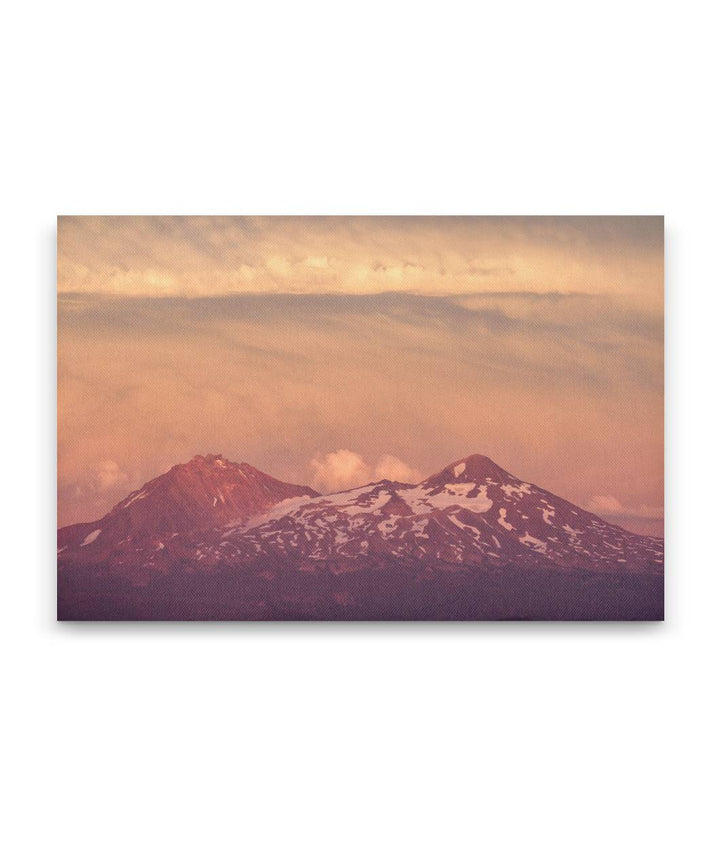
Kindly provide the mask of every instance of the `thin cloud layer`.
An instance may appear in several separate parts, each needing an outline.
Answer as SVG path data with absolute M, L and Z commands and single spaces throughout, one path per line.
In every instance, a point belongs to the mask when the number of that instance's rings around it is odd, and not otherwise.
M 171 466 L 198 453 L 219 451 L 236 461 L 246 461 L 279 478 L 328 490 L 383 478 L 413 482 L 470 453 L 484 453 L 515 474 L 584 506 L 588 497 L 616 497 L 623 508 L 662 507 L 663 346 L 661 313 L 625 297 L 522 293 L 450 296 L 391 293 L 378 295 L 243 295 L 196 298 L 128 298 L 104 295 L 61 295 L 59 302 L 59 515 L 61 524 L 97 518 L 130 491 Z
M 58 250 L 58 286 L 60 291 L 145 296 L 203 296 L 236 293 L 321 293 L 366 294 L 395 291 L 429 294 L 460 294 L 491 291 L 570 292 L 633 296 L 656 305 L 662 304 L 663 220 L 657 217 L 203 217 L 63 217 L 59 219 Z

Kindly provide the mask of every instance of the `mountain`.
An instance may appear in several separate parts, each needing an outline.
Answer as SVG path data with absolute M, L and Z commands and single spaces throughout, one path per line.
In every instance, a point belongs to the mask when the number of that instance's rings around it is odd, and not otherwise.
M 355 617 L 365 617 L 371 601 L 374 616 L 390 602 L 412 599 L 421 591 L 432 590 L 433 605 L 420 607 L 408 617 L 454 617 L 464 605 L 448 607 L 451 588 L 470 586 L 463 598 L 480 598 L 479 590 L 498 578 L 512 579 L 512 594 L 501 588 L 502 610 L 530 586 L 542 600 L 554 586 L 563 598 L 576 589 L 585 600 L 593 587 L 608 589 L 600 598 L 604 604 L 611 595 L 622 614 L 623 589 L 657 591 L 663 568 L 663 539 L 643 537 L 625 531 L 551 493 L 515 477 L 484 456 L 476 454 L 454 462 L 417 485 L 384 480 L 322 497 L 310 488 L 282 483 L 248 466 L 210 455 L 177 467 L 134 492 L 99 521 L 65 528 L 58 533 L 60 580 L 77 574 L 128 583 L 133 589 L 168 589 L 183 582 L 185 594 L 189 577 L 200 598 L 206 599 L 211 588 L 223 608 L 204 617 L 219 617 L 232 590 L 244 586 L 243 603 L 255 606 L 246 617 L 277 617 L 292 603 L 303 617 L 329 617 L 323 603 L 335 608 L 357 607 Z M 471 605 L 469 617 L 477 617 L 488 603 Z M 348 594 L 360 585 L 361 593 Z
M 494 567 L 509 565 L 533 568 L 540 566 L 606 571 L 658 572 L 663 563 L 661 541 L 632 534 L 540 488 L 516 478 L 482 455 L 474 455 L 453 463 L 416 486 L 387 481 L 382 481 L 328 496 L 289 500 L 250 520 L 246 527 L 235 527 L 225 532 L 217 557 L 229 561 L 247 561 L 261 554 L 271 558 L 288 558 L 301 563 L 330 562 L 335 570 L 349 571 L 358 563 L 411 559 L 434 568 L 439 562 L 449 566 Z
M 311 487 L 285 483 L 277 480 L 246 463 L 236 464 L 219 455 L 210 454 L 205 456 L 197 455 L 187 463 L 178 465 L 134 491 L 101 519 L 90 523 L 65 527 L 58 532 L 58 549 L 77 553 L 82 556 L 108 553 L 122 544 L 138 545 L 163 535 L 187 537 L 200 530 L 207 530 L 233 521 L 242 522 L 288 498 L 301 496 L 308 499 L 319 495 Z

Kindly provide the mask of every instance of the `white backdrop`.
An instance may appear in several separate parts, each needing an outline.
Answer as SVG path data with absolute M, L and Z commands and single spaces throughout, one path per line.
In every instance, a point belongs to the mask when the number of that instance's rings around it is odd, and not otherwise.
M 104 854 L 568 854 L 709 853 L 717 847 L 717 692 L 718 538 L 717 295 L 717 55 L 710 3 L 476 3 L 147 3 L 68 2 L 16 4 L 4 12 L 2 172 L 4 436 L 2 676 L 3 849 L 10 854 Z M 55 328 L 54 219 L 57 213 L 665 213 L 667 234 L 667 622 L 648 626 L 79 626 L 54 623 Z

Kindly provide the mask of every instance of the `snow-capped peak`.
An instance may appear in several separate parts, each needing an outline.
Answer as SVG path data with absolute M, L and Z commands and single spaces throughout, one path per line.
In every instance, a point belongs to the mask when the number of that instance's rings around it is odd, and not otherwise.
M 499 483 L 514 479 L 511 475 L 486 456 L 478 454 L 474 454 L 453 462 L 437 473 L 429 477 L 423 484 L 428 485 L 438 485 L 456 481 L 480 483 L 494 482 Z

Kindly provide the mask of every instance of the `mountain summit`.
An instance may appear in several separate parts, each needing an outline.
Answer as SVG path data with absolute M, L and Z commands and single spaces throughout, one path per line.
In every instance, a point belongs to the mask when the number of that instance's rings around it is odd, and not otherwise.
M 150 481 L 121 501 L 102 520 L 68 527 L 59 531 L 65 536 L 58 546 L 76 547 L 92 532 L 99 530 L 97 547 L 126 539 L 140 539 L 172 533 L 185 537 L 190 533 L 235 521 L 243 522 L 289 498 L 303 496 L 309 499 L 318 495 L 311 487 L 284 483 L 245 463 L 232 463 L 220 454 L 195 455 L 189 462 L 174 466 L 167 472 Z
M 507 481 L 514 480 L 514 477 L 500 467 L 488 457 L 480 454 L 474 454 L 449 464 L 442 470 L 425 480 L 423 484 L 428 485 L 452 482 L 466 482 L 470 481 L 481 483 L 488 480 Z

